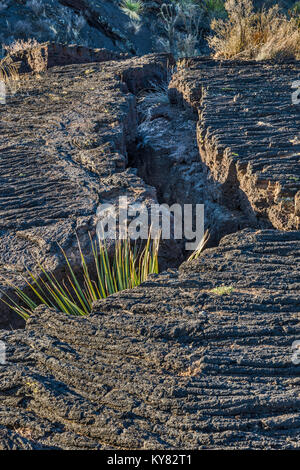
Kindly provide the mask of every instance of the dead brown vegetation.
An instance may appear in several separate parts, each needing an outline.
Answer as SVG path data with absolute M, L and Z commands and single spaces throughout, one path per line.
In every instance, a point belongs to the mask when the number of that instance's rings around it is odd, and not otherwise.
M 213 20 L 211 26 L 215 34 L 209 39 L 209 44 L 213 50 L 215 58 L 222 58 L 229 59 L 233 58 L 263 60 L 275 60 L 279 61 L 283 60 L 300 58 L 300 30 L 299 17 L 296 12 L 288 17 L 282 13 L 277 5 L 267 10 L 265 8 L 258 12 L 254 12 L 253 4 L 251 0 L 226 0 L 225 7 L 229 17 L 226 20 L 220 19 Z

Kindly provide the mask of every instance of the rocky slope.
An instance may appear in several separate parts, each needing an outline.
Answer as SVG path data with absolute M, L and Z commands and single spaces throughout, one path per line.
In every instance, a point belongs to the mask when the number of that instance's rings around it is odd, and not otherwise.
M 22 0 L 18 1 L 12 0 L 7 0 L 0 3 L 0 44 L 7 44 L 16 39 L 22 39 L 27 40 L 33 38 L 40 42 L 53 41 L 92 47 L 107 48 L 111 50 L 142 54 L 152 51 L 155 41 L 155 36 L 151 27 L 151 20 L 153 21 L 153 10 L 159 8 L 160 0 L 149 2 L 149 9 L 146 8 L 144 18 L 136 29 L 129 16 L 123 12 L 118 1 L 108 0 L 95 1 L 91 0 Z

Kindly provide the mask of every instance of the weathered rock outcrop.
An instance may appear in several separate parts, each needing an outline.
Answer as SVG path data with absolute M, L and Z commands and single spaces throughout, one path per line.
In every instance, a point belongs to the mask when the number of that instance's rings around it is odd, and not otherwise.
M 29 75 L 22 81 L 20 89 L 13 95 L 7 97 L 6 105 L 0 105 L 0 176 L 1 180 L 0 201 L 0 291 L 7 290 L 6 280 L 12 281 L 22 288 L 26 286 L 22 277 L 25 265 L 34 271 L 37 262 L 43 263 L 45 268 L 59 275 L 64 260 L 57 243 L 66 251 L 76 267 L 76 230 L 83 248 L 89 243 L 88 232 L 94 232 L 97 222 L 96 212 L 100 203 L 113 203 L 121 196 L 126 194 L 130 202 L 156 202 L 155 189 L 146 185 L 131 169 L 127 169 L 127 146 L 136 136 L 137 120 L 134 94 L 148 86 L 150 82 L 166 80 L 169 55 L 151 55 L 141 58 L 122 61 L 53 67 L 48 72 L 37 77 Z M 0 312 L 0 328 L 20 325 L 20 321 L 1 303 Z M 173 246 L 174 260 L 180 254 Z
M 43 72 L 52 67 L 62 65 L 81 64 L 95 62 L 102 62 L 128 58 L 130 55 L 107 50 L 109 49 L 93 49 L 82 46 L 72 45 L 67 45 L 55 43 L 45 43 L 9 54 L 0 62 L 0 66 L 8 70 L 12 66 L 19 74 L 35 72 L 38 73 Z
M 262 232 L 246 231 L 224 237 L 218 248 L 207 250 L 199 260 L 183 265 L 180 269 L 162 273 L 138 288 L 115 295 L 95 305 L 94 313 L 88 318 L 73 318 L 42 308 L 38 309 L 28 323 L 25 331 L 0 333 L 0 338 L 7 346 L 7 364 L 0 367 L 0 449 L 58 448 L 63 449 L 159 449 L 204 449 L 299 449 L 300 426 L 299 415 L 299 366 L 291 361 L 291 347 L 294 340 L 299 339 L 300 233 L 268 230 Z M 219 295 L 211 289 L 224 285 L 233 289 L 228 295 Z
M 170 97 L 173 102 L 182 102 L 193 109 L 199 115 L 197 138 L 202 160 L 215 183 L 212 198 L 219 199 L 231 209 L 242 209 L 250 219 L 265 222 L 281 230 L 299 229 L 300 169 L 299 162 L 300 140 L 300 107 L 292 103 L 292 83 L 299 78 L 300 62 L 276 65 L 268 63 L 226 61 L 220 62 L 201 58 L 197 60 L 182 60 L 182 69 L 174 75 L 170 85 Z

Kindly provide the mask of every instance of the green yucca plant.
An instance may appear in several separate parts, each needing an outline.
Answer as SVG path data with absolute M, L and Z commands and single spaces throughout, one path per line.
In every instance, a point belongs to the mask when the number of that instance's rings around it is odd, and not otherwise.
M 141 0 L 123 0 L 121 4 L 121 8 L 125 14 L 129 16 L 132 20 L 140 20 L 141 15 L 143 10 L 143 4 Z
M 65 252 L 61 249 L 65 259 L 68 272 L 67 278 L 60 282 L 53 274 L 47 272 L 41 264 L 38 264 L 42 276 L 37 277 L 27 268 L 28 277 L 24 279 L 36 300 L 35 301 L 15 285 L 8 282 L 23 305 L 21 305 L 5 294 L 7 301 L 3 300 L 9 307 L 26 320 L 38 305 L 43 304 L 69 314 L 84 316 L 91 312 L 93 302 L 100 299 L 104 299 L 108 296 L 122 290 L 133 288 L 145 281 L 151 273 L 158 273 L 158 254 L 160 241 L 158 237 L 152 240 L 150 234 L 143 250 L 138 249 L 136 245 L 132 247 L 128 239 L 116 241 L 113 256 L 110 257 L 105 242 L 91 240 L 92 255 L 94 267 L 92 275 L 78 240 L 81 263 L 81 275 L 76 274 L 69 261 Z

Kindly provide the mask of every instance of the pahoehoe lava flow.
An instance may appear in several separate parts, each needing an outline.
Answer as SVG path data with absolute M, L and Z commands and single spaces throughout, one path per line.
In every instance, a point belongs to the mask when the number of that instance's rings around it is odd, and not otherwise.
M 59 243 L 75 267 L 80 263 L 75 232 L 85 252 L 89 249 L 89 234 L 96 231 L 97 209 L 106 203 L 116 205 L 120 196 L 127 196 L 131 203 L 204 204 L 206 226 L 211 234 L 210 244 L 198 259 L 187 261 L 182 242 L 172 239 L 162 244 L 161 272 L 134 289 L 126 290 L 95 303 L 89 317 L 73 317 L 40 305 L 25 324 L 4 307 L 0 311 L 0 341 L 6 345 L 6 364 L 0 364 L 0 449 L 299 449 L 299 365 L 291 360 L 293 343 L 299 339 L 300 233 L 299 107 L 292 104 L 289 84 L 297 80 L 300 70 L 299 61 L 282 64 L 252 61 L 219 61 L 208 58 L 183 59 L 176 64 L 170 54 L 157 53 L 134 57 L 122 53 L 50 43 L 14 58 L 23 79 L 19 90 L 0 108 L 0 280 L 1 294 L 10 292 L 7 278 L 25 290 L 26 266 L 38 274 L 40 262 L 48 271 L 63 277 L 65 266 Z M 176 67 L 169 81 L 170 66 Z

